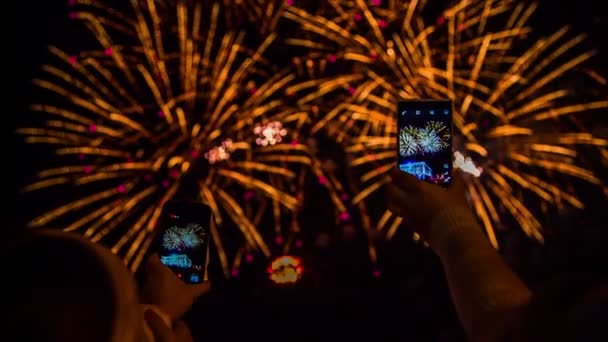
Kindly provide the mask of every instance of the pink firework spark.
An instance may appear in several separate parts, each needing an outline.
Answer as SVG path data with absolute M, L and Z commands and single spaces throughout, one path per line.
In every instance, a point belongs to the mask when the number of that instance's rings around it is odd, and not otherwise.
M 209 162 L 209 163 L 213 164 L 220 161 L 226 160 L 230 158 L 230 153 L 233 152 L 233 145 L 232 141 L 228 139 L 228 140 L 223 141 L 221 145 L 213 148 L 206 152 L 204 156 Z

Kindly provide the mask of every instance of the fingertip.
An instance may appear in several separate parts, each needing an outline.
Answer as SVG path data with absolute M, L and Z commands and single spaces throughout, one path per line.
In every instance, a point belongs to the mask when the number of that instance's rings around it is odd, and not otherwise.
M 459 169 L 455 169 L 452 173 L 452 183 L 450 187 L 450 191 L 458 193 L 464 193 L 466 189 L 465 183 L 463 177 L 464 173 L 460 170 Z
M 211 282 L 207 281 L 206 281 L 202 284 L 202 287 L 205 291 L 206 292 L 210 290 L 211 290 L 212 285 Z
M 399 189 L 405 191 L 415 191 L 419 189 L 421 185 L 422 181 L 407 172 L 397 169 L 396 173 L 391 177 L 392 183 Z
M 198 296 L 202 295 L 210 291 L 211 287 L 211 283 L 208 281 L 207 281 L 200 284 L 193 285 L 193 287 L 192 288 L 195 295 Z
M 156 276 L 159 272 L 163 272 L 163 269 L 167 267 L 162 263 L 162 262 L 158 254 L 154 253 L 149 256 L 146 262 L 146 272 L 150 273 L 151 275 L 153 274 Z
M 156 253 L 152 253 L 148 258 L 147 263 L 150 265 L 156 265 L 161 264 L 160 256 Z

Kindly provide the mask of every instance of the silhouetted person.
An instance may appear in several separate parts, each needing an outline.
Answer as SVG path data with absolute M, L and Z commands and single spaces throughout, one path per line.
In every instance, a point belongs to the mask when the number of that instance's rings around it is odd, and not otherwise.
M 146 266 L 144 294 L 140 296 L 133 276 L 126 268 L 121 260 L 107 249 L 75 235 L 54 231 L 39 231 L 19 237 L 11 242 L 1 251 L 5 269 L 3 302 L 9 305 L 2 310 L 9 315 L 2 323 L 8 326 L 2 330 L 2 341 L 23 341 L 70 342 L 74 341 L 101 342 L 190 342 L 192 338 L 187 327 L 180 319 L 197 297 L 208 290 L 208 285 L 189 285 L 182 282 L 154 256 L 150 257 Z

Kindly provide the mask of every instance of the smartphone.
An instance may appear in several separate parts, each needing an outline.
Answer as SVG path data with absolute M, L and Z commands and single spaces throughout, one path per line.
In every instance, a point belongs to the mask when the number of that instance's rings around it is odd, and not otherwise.
M 213 219 L 210 207 L 200 202 L 178 201 L 167 201 L 164 206 L 160 219 L 160 230 L 157 237 L 158 254 L 162 263 L 168 267 L 183 281 L 190 284 L 197 284 L 206 280 L 209 251 L 209 241 L 210 229 Z
M 452 182 L 453 128 L 452 100 L 440 100 L 424 99 L 422 100 L 409 100 L 399 102 L 397 106 L 398 124 L 397 144 L 398 164 L 399 169 L 427 182 L 447 187 Z

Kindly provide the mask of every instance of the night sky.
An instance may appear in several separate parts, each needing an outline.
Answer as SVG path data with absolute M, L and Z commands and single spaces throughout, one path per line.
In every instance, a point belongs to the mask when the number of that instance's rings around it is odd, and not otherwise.
M 448 336 L 450 341 L 462 340 L 462 334 L 450 303 L 447 290 L 438 261 L 429 250 L 421 247 L 401 248 L 406 242 L 398 239 L 387 246 L 385 253 L 390 261 L 385 266 L 384 276 L 380 279 L 370 279 L 365 245 L 359 241 L 335 243 L 331 250 L 311 249 L 304 253 L 304 258 L 312 265 L 310 275 L 298 287 L 291 289 L 274 289 L 262 279 L 264 263 L 254 264 L 237 281 L 215 286 L 214 294 L 197 304 L 190 318 L 195 333 L 213 342 L 223 335 L 228 340 L 247 333 L 271 339 L 283 334 L 284 340 L 295 341 L 304 335 L 324 341 L 323 330 L 331 336 L 347 339 L 351 336 L 364 337 L 379 333 L 378 340 L 394 336 L 393 340 L 406 340 L 435 341 Z M 14 208 L 10 208 L 13 225 L 18 224 L 28 209 L 18 197 L 18 190 L 31 176 L 37 157 L 23 147 L 13 133 L 16 124 L 27 111 L 27 104 L 33 102 L 30 81 L 47 57 L 47 45 L 75 44 L 72 38 L 81 26 L 70 21 L 67 15 L 67 1 L 39 0 L 14 2 L 19 22 L 13 25 L 12 40 L 16 40 L 16 46 L 4 53 L 13 60 L 4 65 L 5 73 L 17 79 L 3 84 L 11 90 L 4 98 L 9 100 L 10 110 L 4 113 L 10 121 L 2 125 L 11 141 L 8 155 L 4 164 L 10 173 L 7 177 L 8 189 Z M 571 6 L 559 6 L 557 1 L 543 0 L 535 18 L 536 32 L 549 33 L 564 24 L 572 24 L 576 31 L 590 32 L 589 46 L 595 46 L 603 52 L 593 63 L 606 74 L 608 70 L 608 46 L 599 45 L 608 33 L 608 22 L 602 1 L 582 0 L 571 2 L 558 2 Z M 555 274 L 576 266 L 564 261 L 569 258 L 575 260 L 586 242 L 581 236 L 579 240 L 558 241 L 542 250 L 514 233 L 509 262 L 525 277 L 531 281 L 544 281 Z M 548 222 L 565 227 L 556 229 L 556 235 L 570 236 L 572 229 L 604 224 L 607 213 L 605 199 L 591 189 L 586 195 L 589 199 L 591 210 L 549 218 Z M 529 261 L 536 257 L 541 258 L 535 263 Z

